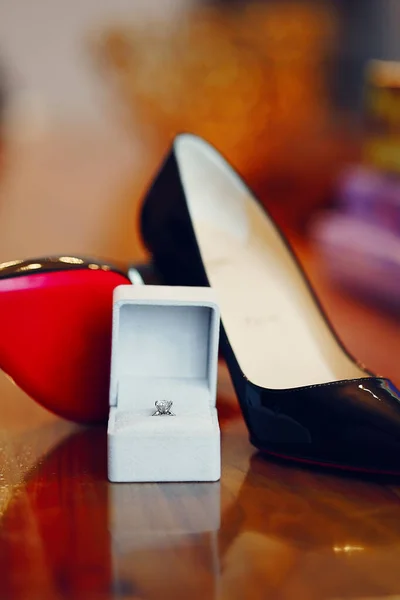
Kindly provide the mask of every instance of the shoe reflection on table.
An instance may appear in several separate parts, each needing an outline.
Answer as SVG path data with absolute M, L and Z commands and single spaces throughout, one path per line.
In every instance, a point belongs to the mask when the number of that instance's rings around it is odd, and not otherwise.
M 385 489 L 370 480 L 356 480 L 350 476 L 330 474 L 318 469 L 311 470 L 295 468 L 281 461 L 268 461 L 258 452 L 250 458 L 249 468 L 234 501 L 223 513 L 220 535 L 220 552 L 222 557 L 221 598 L 237 600 L 244 597 L 307 600 L 323 598 L 355 598 L 386 597 L 398 589 L 397 561 L 399 549 L 399 527 L 400 508 L 398 488 Z
M 214 597 L 214 583 L 218 576 L 217 537 L 220 515 L 219 484 L 109 484 L 107 480 L 107 445 L 106 432 L 102 427 L 77 431 L 61 442 L 27 474 L 25 484 L 17 489 L 4 515 L 0 539 L 2 590 L 6 597 L 23 598 L 38 595 L 42 598 L 119 597 L 176 597 L 183 588 L 194 598 Z
M 33 467 L 26 477 L 25 485 L 18 488 L 4 515 L 0 537 L 0 554 L 3 558 L 1 571 L 2 593 L 13 598 L 37 597 L 46 598 L 73 597 L 108 590 L 110 586 L 110 559 L 107 525 L 106 432 L 99 428 L 85 430 L 76 430 L 53 449 Z

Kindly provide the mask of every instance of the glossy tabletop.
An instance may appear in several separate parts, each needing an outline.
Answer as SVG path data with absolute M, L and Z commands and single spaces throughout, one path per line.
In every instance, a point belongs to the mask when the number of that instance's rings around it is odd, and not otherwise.
M 215 484 L 109 484 L 106 476 L 106 432 L 104 428 L 82 429 L 53 416 L 35 404 L 3 376 L 0 383 L 1 422 L 0 427 L 0 598 L 33 599 L 127 598 L 138 600 L 165 600 L 179 598 L 228 600 L 329 600 L 386 600 L 400 598 L 400 481 L 366 479 L 298 467 L 261 458 L 249 442 L 225 366 L 220 363 L 218 404 L 222 435 L 222 480 Z M 300 253 L 329 314 L 350 351 L 378 372 L 386 374 L 399 386 L 398 353 L 400 346 L 400 320 L 360 304 L 331 288 L 312 252 L 298 243 Z M 97 249 L 115 253 L 119 259 L 129 252 L 127 246 L 109 243 Z M 33 256 L 39 254 L 34 231 L 21 241 L 21 248 L 31 240 Z M 134 212 L 125 194 L 116 214 Z M 87 246 L 69 248 L 89 254 L 97 251 L 96 244 L 87 242 Z M 2 260 L 10 259 L 11 246 L 2 241 Z M 8 207 L 8 227 L 13 226 L 12 207 Z M 54 254 L 60 250 L 53 241 L 49 246 Z M 84 239 L 90 240 L 88 225 Z M 53 240 L 53 229 L 46 238 Z

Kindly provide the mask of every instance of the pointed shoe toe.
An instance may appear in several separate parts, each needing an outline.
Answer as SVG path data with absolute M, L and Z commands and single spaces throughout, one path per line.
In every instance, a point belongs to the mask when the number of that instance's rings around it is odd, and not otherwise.
M 250 432 L 252 443 L 263 452 L 278 457 L 326 466 L 375 473 L 400 474 L 400 393 L 389 380 L 376 378 L 365 378 L 272 393 L 247 382 L 245 396 L 245 416 Z

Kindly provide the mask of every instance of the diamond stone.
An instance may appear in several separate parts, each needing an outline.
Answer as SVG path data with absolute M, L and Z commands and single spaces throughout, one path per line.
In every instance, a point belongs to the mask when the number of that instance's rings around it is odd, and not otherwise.
M 172 406 L 172 401 L 163 400 L 155 401 L 155 405 L 157 410 L 159 414 L 167 414 L 169 413 Z

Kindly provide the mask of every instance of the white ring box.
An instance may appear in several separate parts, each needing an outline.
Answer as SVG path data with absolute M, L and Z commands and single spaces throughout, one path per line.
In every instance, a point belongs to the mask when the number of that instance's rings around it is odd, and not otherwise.
M 214 293 L 210 288 L 131 285 L 117 287 L 114 291 L 110 397 L 110 412 L 108 426 L 108 475 L 111 482 L 154 482 L 217 481 L 220 477 L 220 434 L 216 406 L 216 399 L 220 313 Z M 154 416 L 156 400 L 173 400 L 172 410 L 176 416 Z

